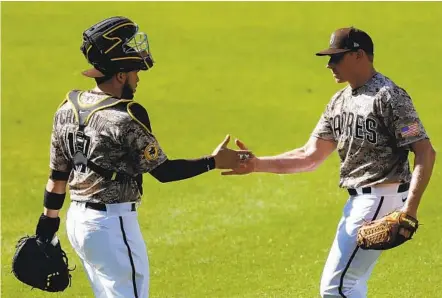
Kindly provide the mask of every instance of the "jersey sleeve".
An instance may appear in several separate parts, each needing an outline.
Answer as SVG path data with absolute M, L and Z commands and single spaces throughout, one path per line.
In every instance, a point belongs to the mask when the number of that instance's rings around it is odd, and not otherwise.
M 142 106 L 136 103 L 128 105 L 128 112 L 132 119 L 127 125 L 125 132 L 125 142 L 129 150 L 130 158 L 133 162 L 136 172 L 141 173 L 146 173 L 151 171 L 167 160 L 167 157 L 151 130 L 151 126 L 147 112 Z
M 61 141 L 59 137 L 57 122 L 57 113 L 54 118 L 53 126 L 51 135 L 50 150 L 50 160 L 49 167 L 53 170 L 62 172 L 66 172 L 70 171 L 71 167 L 70 163 L 63 151 Z
M 331 103 L 329 103 L 326 107 L 325 111 L 322 114 L 318 122 L 311 135 L 315 137 L 327 140 L 333 140 L 334 142 L 335 138 L 333 132 L 332 122 L 330 112 L 330 107 Z
M 386 102 L 384 114 L 384 120 L 389 130 L 394 135 L 397 147 L 403 147 L 411 144 L 417 141 L 428 138 L 427 134 L 414 106 L 411 98 L 406 91 L 400 88 L 395 88 L 390 93 Z

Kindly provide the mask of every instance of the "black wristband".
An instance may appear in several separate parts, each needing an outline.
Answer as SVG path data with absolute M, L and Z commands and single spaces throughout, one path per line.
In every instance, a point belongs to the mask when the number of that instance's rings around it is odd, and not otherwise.
M 207 162 L 207 170 L 209 171 L 213 169 L 215 169 L 216 165 L 215 164 L 215 159 L 212 155 L 211 157 L 206 157 L 205 159 Z
M 44 207 L 48 208 L 46 209 L 58 210 L 62 208 L 66 194 L 67 193 L 61 194 L 60 194 L 49 192 L 45 189 L 44 196 Z
M 49 178 L 54 181 L 68 181 L 70 175 L 70 171 L 68 172 L 64 172 L 53 170 L 52 169 Z

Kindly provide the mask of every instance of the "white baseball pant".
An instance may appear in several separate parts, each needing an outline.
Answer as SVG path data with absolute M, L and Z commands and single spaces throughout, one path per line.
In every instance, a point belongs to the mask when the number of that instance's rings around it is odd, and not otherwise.
M 67 233 L 70 242 L 81 260 L 96 298 L 147 298 L 149 289 L 149 266 L 146 248 L 138 222 L 137 213 L 134 209 L 133 203 L 107 204 L 105 212 L 86 208 L 85 203 L 72 202 L 68 211 L 66 223 Z
M 381 252 L 376 250 L 362 250 L 356 246 L 357 231 L 364 221 L 369 221 L 378 219 L 387 214 L 402 207 L 407 198 L 408 192 L 408 188 L 404 191 L 399 188 L 399 184 L 387 184 L 369 188 L 371 189 L 369 194 L 366 189 L 364 194 L 362 188 L 356 188 L 357 195 L 351 195 L 344 208 L 342 217 L 338 225 L 336 235 L 327 259 L 322 275 L 320 287 L 320 293 L 323 298 L 341 297 L 348 298 L 363 298 L 367 297 L 367 281 Z

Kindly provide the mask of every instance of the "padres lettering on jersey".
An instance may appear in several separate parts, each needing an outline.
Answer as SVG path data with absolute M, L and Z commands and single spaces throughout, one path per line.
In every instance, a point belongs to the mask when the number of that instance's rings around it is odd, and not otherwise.
M 411 178 L 408 160 L 409 144 L 428 137 L 409 96 L 406 91 L 399 87 L 388 78 L 377 72 L 365 85 L 357 89 L 353 90 L 348 86 L 335 94 L 327 106 L 312 134 L 316 137 L 335 141 L 341 162 L 340 175 L 340 186 L 350 188 L 373 185 L 386 182 L 409 182 Z
M 167 159 L 165 155 L 151 131 L 148 119 L 142 119 L 148 117 L 144 109 L 136 103 L 129 103 L 123 108 L 107 108 L 93 113 L 84 129 L 85 140 L 84 153 L 93 163 L 105 169 L 126 174 L 133 177 L 151 171 Z M 120 181 L 114 181 L 104 178 L 89 168 L 78 170 L 73 170 L 68 181 L 72 200 L 77 201 L 85 201 L 99 203 L 110 203 L 133 202 L 138 201 L 141 197 L 136 180 Z M 78 121 L 69 101 L 60 106 L 55 115 L 51 140 L 50 168 L 59 171 L 67 171 L 72 167 L 73 141 L 74 137 L 78 132 Z M 82 92 L 79 101 L 80 105 L 93 106 L 105 99 L 108 95 L 89 92 Z
M 377 123 L 374 119 L 350 112 L 347 114 L 346 112 L 342 112 L 342 114 L 338 114 L 329 120 L 333 123 L 333 132 L 338 140 L 342 134 L 349 136 L 353 136 L 358 139 L 362 140 L 366 140 L 374 144 L 376 143 L 377 139 Z

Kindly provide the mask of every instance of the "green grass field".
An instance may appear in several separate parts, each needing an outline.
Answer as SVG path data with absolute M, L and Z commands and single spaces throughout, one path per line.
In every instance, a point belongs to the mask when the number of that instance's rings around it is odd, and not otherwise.
M 1 227 L 2 297 L 94 297 L 76 254 L 69 245 L 63 222 L 59 234 L 72 265 L 77 265 L 71 287 L 61 294 L 47 294 L 20 284 L 11 273 L 11 260 L 17 240 L 24 234 L 32 234 L 42 207 L 43 190 L 48 174 L 49 141 L 53 112 L 70 89 L 91 88 L 93 82 L 79 73 L 89 67 L 79 49 L 83 30 L 101 19 L 114 15 L 127 15 L 148 33 L 156 65 L 151 71 L 141 74 L 136 99 L 148 109 L 155 134 L 170 158 L 194 158 L 211 152 L 227 133 L 240 138 L 258 155 L 276 154 L 303 145 L 331 96 L 340 88 L 325 67 L 327 59 L 315 57 L 314 52 L 328 46 L 330 33 L 336 28 L 354 25 L 370 33 L 376 44 L 375 67 L 405 88 L 411 95 L 436 149 L 442 148 L 441 54 L 442 50 L 441 27 L 442 3 L 379 3 L 215 2 L 211 3 L 99 2 L 7 3 L 1 4 L 1 165 Z M 258 174 L 241 177 L 222 177 L 215 171 L 190 180 L 168 184 L 160 184 L 150 177 L 145 176 L 145 193 L 139 215 L 139 220 L 148 247 L 151 267 L 151 298 L 180 297 L 319 297 L 319 279 L 347 194 L 338 188 L 338 159 L 336 154 L 314 173 L 285 176 Z M 442 175 L 439 160 L 419 211 L 419 219 L 423 224 L 413 241 L 382 256 L 369 283 L 369 297 L 418 297 L 441 298 L 442 286 L 442 238 L 437 234 L 442 218 L 442 203 L 440 189 Z M 67 209 L 65 204 L 62 221 Z

